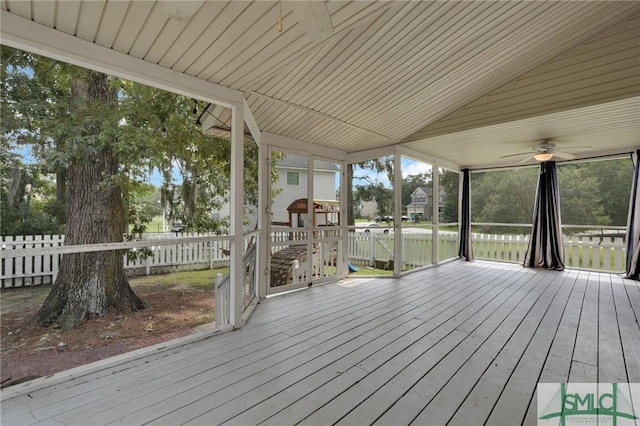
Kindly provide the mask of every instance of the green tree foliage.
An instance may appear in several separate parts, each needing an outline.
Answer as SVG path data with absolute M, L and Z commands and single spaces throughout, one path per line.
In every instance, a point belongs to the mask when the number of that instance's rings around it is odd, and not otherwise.
M 58 208 L 56 200 L 51 197 L 55 190 L 52 182 L 31 167 L 23 165 L 17 155 L 3 149 L 2 156 L 2 174 L 0 178 L 0 231 L 1 235 L 29 235 L 54 234 L 63 232 L 64 225 L 57 221 L 56 209 Z
M 149 191 L 149 175 L 157 169 L 164 178 L 159 205 L 168 207 L 169 220 L 181 220 L 190 231 L 219 230 L 221 225 L 211 218 L 211 211 L 227 201 L 230 184 L 230 144 L 228 140 L 205 137 L 192 111 L 201 112 L 204 107 L 190 99 L 2 46 L 2 165 L 3 231 L 42 233 L 32 225 L 47 222 L 42 216 L 48 213 L 55 224 L 66 224 L 66 240 L 70 245 L 122 241 L 127 229 L 127 212 L 134 232 L 140 233 L 151 216 L 152 208 L 143 202 Z M 130 289 L 122 266 L 122 254 L 114 251 L 64 255 L 58 277 L 37 319 L 40 325 L 58 321 L 64 327 L 74 327 L 86 319 L 103 314 L 110 306 L 126 312 L 145 306 Z M 257 198 L 257 149 L 253 141 L 247 141 L 244 170 L 247 205 L 255 205 Z M 11 152 L 26 147 L 33 157 L 23 161 Z M 181 178 L 174 177 L 176 167 Z
M 579 163 L 580 168 L 584 170 L 584 175 L 592 179 L 590 182 L 595 182 L 595 186 L 591 191 L 597 193 L 600 198 L 604 213 L 610 220 L 609 225 L 618 226 L 625 226 L 627 221 L 628 207 L 631 189 L 631 185 L 633 174 L 633 163 L 629 155 L 623 158 L 603 160 L 586 163 Z M 562 165 L 558 166 L 559 171 L 567 166 Z
M 472 222 L 501 223 L 531 223 L 536 190 L 538 169 L 534 168 L 520 168 L 499 171 L 474 173 L 471 176 L 471 212 Z M 483 228 L 485 232 L 503 231 L 503 228 Z
M 347 224 L 351 226 L 355 225 L 355 206 L 359 205 L 362 201 L 376 201 L 378 208 L 378 214 L 385 215 L 393 215 L 393 192 L 387 188 L 381 183 L 373 180 L 367 175 L 367 171 L 374 171 L 377 173 L 386 173 L 390 182 L 394 182 L 394 161 L 393 156 L 385 156 L 362 162 L 347 165 L 346 182 L 347 180 L 347 199 L 349 200 L 347 208 Z M 353 185 L 353 179 L 365 179 L 369 184 L 367 185 Z
M 563 225 L 609 225 L 611 221 L 610 217 L 605 213 L 602 195 L 600 191 L 594 189 L 599 188 L 599 183 L 597 178 L 591 174 L 585 163 L 579 164 L 558 165 L 558 183 L 560 194 L 560 207 Z
M 358 205 L 360 201 L 375 201 L 377 206 L 378 214 L 392 216 L 393 214 L 393 190 L 384 186 L 384 184 L 377 182 L 373 182 L 368 185 L 356 185 L 354 191 L 356 203 L 357 201 Z
M 97 104 L 85 112 L 69 114 L 75 101 L 71 98 L 71 83 L 74 73 L 84 72 L 79 68 L 25 52 L 2 46 L 2 122 L 3 152 L 8 153 L 18 147 L 26 147 L 34 157 L 25 162 L 3 156 L 3 178 L 8 169 L 30 166 L 31 176 L 41 176 L 56 185 L 55 201 L 49 198 L 44 204 L 43 212 L 54 216 L 45 221 L 39 214 L 19 216 L 33 222 L 29 227 L 20 226 L 11 219 L 19 217 L 6 211 L 10 206 L 3 203 L 4 218 L 2 231 L 16 233 L 39 223 L 49 223 L 44 232 L 61 232 L 66 222 L 65 206 L 68 189 L 66 175 L 69 164 L 79 158 L 87 144 L 96 148 L 113 139 L 115 152 L 120 160 L 120 173 L 118 177 L 130 223 L 140 223 L 140 218 L 129 216 L 139 213 L 146 217 L 164 207 L 168 222 L 182 222 L 190 232 L 223 230 L 227 224 L 211 217 L 211 213 L 228 201 L 230 185 L 230 141 L 205 136 L 196 120 L 206 106 L 202 102 L 196 103 L 193 99 L 116 78 L 108 78 L 118 95 L 117 108 Z M 247 212 L 257 206 L 258 152 L 256 144 L 248 137 L 245 143 L 244 183 Z M 150 177 L 155 170 L 163 177 L 159 204 L 141 209 Z M 79 136 L 78 130 L 96 129 L 107 122 L 118 124 L 107 126 L 109 134 L 104 131 L 95 137 Z M 34 191 L 41 193 L 42 189 L 32 184 Z M 36 206 L 32 201 L 28 209 Z
M 445 196 L 444 200 L 444 204 L 442 207 L 442 221 L 446 223 L 458 222 L 459 181 L 459 175 L 457 172 L 441 169 L 440 174 L 440 187 L 444 192 Z
M 130 82 L 123 82 L 121 105 L 125 125 L 120 125 L 122 148 L 129 161 L 123 165 L 131 180 L 138 182 L 147 180 L 150 172 L 156 169 L 163 177 L 163 183 L 160 189 L 160 205 L 165 207 L 168 222 L 182 222 L 190 232 L 220 231 L 226 224 L 212 217 L 211 212 L 220 209 L 228 200 L 230 186 L 231 146 L 228 140 L 204 136 L 196 119 L 206 106 L 188 98 Z M 252 206 L 257 205 L 258 150 L 254 141 L 246 140 L 245 145 L 245 205 Z M 174 170 L 178 170 L 179 180 L 175 176 Z M 166 131 L 166 138 L 163 134 L 163 127 Z M 196 114 L 192 113 L 195 106 Z
M 17 168 L 25 170 L 31 181 L 31 200 L 36 201 L 25 206 L 18 222 L 13 221 L 16 216 L 6 210 L 16 206 L 3 204 L 3 233 L 15 235 L 28 230 L 35 232 L 56 233 L 61 232 L 65 222 L 66 182 L 66 170 L 65 157 L 58 154 L 70 136 L 65 132 L 76 127 L 70 123 L 74 117 L 70 114 L 71 96 L 70 76 L 64 66 L 54 61 L 1 45 L 2 66 L 0 70 L 3 90 L 0 126 L 2 133 L 2 174 L 5 179 Z M 9 153 L 17 148 L 28 149 L 35 160 L 26 163 L 16 156 L 12 159 L 8 158 Z M 43 198 L 49 196 L 50 181 L 55 183 L 55 200 Z M 42 206 L 41 212 L 35 211 L 38 206 Z M 48 174 L 57 175 L 51 179 Z
M 624 226 L 626 222 L 633 165 L 630 159 L 618 159 L 576 163 L 561 163 L 557 165 L 562 221 L 563 225 L 607 225 Z M 472 222 L 503 223 L 531 223 L 539 169 L 532 167 L 497 171 L 472 173 L 471 194 Z M 504 232 L 504 228 L 485 228 L 486 232 Z M 528 232 L 523 227 L 519 232 Z

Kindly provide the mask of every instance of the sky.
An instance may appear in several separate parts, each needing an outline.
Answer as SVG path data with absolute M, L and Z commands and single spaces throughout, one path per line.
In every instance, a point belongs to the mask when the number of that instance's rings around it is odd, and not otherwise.
M 402 177 L 405 178 L 412 175 L 416 175 L 420 173 L 430 172 L 433 167 L 429 164 L 420 162 L 404 157 L 401 159 Z M 387 175 L 385 172 L 381 173 L 375 173 L 370 170 L 366 170 L 364 173 L 374 182 L 381 182 L 386 187 L 391 188 L 392 184 L 390 183 Z M 367 180 L 361 179 L 354 179 L 354 185 L 358 184 L 363 185 L 368 183 Z M 357 168 L 353 175 L 358 175 Z

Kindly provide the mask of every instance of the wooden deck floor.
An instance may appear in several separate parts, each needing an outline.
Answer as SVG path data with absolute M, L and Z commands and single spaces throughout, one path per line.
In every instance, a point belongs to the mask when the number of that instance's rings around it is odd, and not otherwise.
M 2 425 L 53 424 L 190 424 L 279 425 L 300 424 L 477 425 L 536 424 L 534 391 L 537 382 L 640 382 L 640 288 L 637 283 L 614 275 L 580 271 L 533 271 L 509 264 L 457 261 L 398 279 L 349 280 L 271 298 L 259 305 L 244 328 L 133 359 L 52 385 L 2 397 Z

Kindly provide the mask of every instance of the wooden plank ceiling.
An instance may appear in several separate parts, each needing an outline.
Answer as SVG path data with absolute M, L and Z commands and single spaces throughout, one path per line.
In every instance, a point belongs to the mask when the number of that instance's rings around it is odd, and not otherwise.
M 355 152 L 400 143 L 421 153 L 473 168 L 501 162 L 500 157 L 525 150 L 541 138 L 554 138 L 561 149 L 563 143 L 594 147 L 588 153 L 631 149 L 638 145 L 640 78 L 640 3 L 635 1 L 597 2 L 396 2 L 338 1 L 298 3 L 267 1 L 39 1 L 2 0 L 2 10 L 103 47 L 243 92 L 261 130 L 350 152 Z M 582 125 L 589 114 L 596 114 L 603 125 L 597 129 L 601 139 L 584 141 Z M 540 118 L 547 116 L 550 122 L 560 117 L 566 125 L 558 130 Z M 504 131 L 509 137 L 494 134 L 496 130 Z M 282 32 L 277 28 L 282 15 Z M 517 130 L 534 126 L 525 133 Z M 504 123 L 515 122 L 512 129 Z

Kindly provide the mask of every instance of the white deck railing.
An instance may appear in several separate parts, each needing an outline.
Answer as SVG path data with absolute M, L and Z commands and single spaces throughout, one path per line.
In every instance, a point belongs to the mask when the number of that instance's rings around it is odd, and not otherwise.
M 623 272 L 625 267 L 626 250 L 623 236 L 625 231 L 625 227 L 601 227 L 578 225 L 569 225 L 562 228 L 583 233 L 581 235 L 564 235 L 565 265 L 569 267 L 616 272 Z M 473 232 L 472 237 L 473 254 L 476 259 L 505 261 L 515 263 L 523 263 L 528 246 L 529 235 Z M 392 234 L 356 232 L 349 235 L 349 258 L 352 263 L 373 266 L 380 266 L 393 259 L 394 238 Z M 403 235 L 403 269 L 405 270 L 432 264 L 432 233 L 409 233 L 405 231 Z M 458 246 L 458 237 L 456 233 L 446 231 L 438 233 L 438 257 L 440 261 L 457 256 Z M 500 224 L 480 223 L 473 226 L 509 227 L 530 228 L 531 224 Z M 606 236 L 607 233 L 614 233 L 618 236 Z
M 60 255 L 54 248 L 63 246 L 64 235 L 46 235 L 45 236 L 3 237 L 0 282 L 3 288 L 30 286 L 52 283 L 58 271 Z M 209 269 L 228 265 L 229 240 L 215 237 L 209 241 L 190 241 L 150 246 L 152 256 L 130 262 L 124 255 L 125 268 L 137 274 L 149 274 L 180 270 Z M 591 231 L 584 231 L 581 236 L 564 236 L 565 262 L 567 267 L 590 269 L 621 273 L 624 269 L 626 252 L 623 236 L 604 236 L 604 229 L 623 234 L 624 227 L 608 227 L 595 232 L 593 227 L 588 227 Z M 529 235 L 472 233 L 474 258 L 522 263 L 527 249 Z M 362 265 L 379 266 L 393 260 L 394 236 L 380 233 L 350 232 L 348 238 L 348 257 L 350 262 Z M 403 270 L 432 265 L 432 233 L 409 233 L 403 232 Z M 457 256 L 458 238 L 456 232 L 439 232 L 438 237 L 439 261 Z M 175 234 L 145 234 L 145 240 L 177 239 Z M 478 224 L 496 226 L 531 226 L 516 224 Z M 7 255 L 6 250 L 21 250 L 20 255 Z M 185 234 L 185 240 L 198 236 Z M 284 238 L 278 235 L 272 244 Z M 566 226 L 573 229 L 587 227 Z M 50 249 L 43 253 L 41 249 Z

